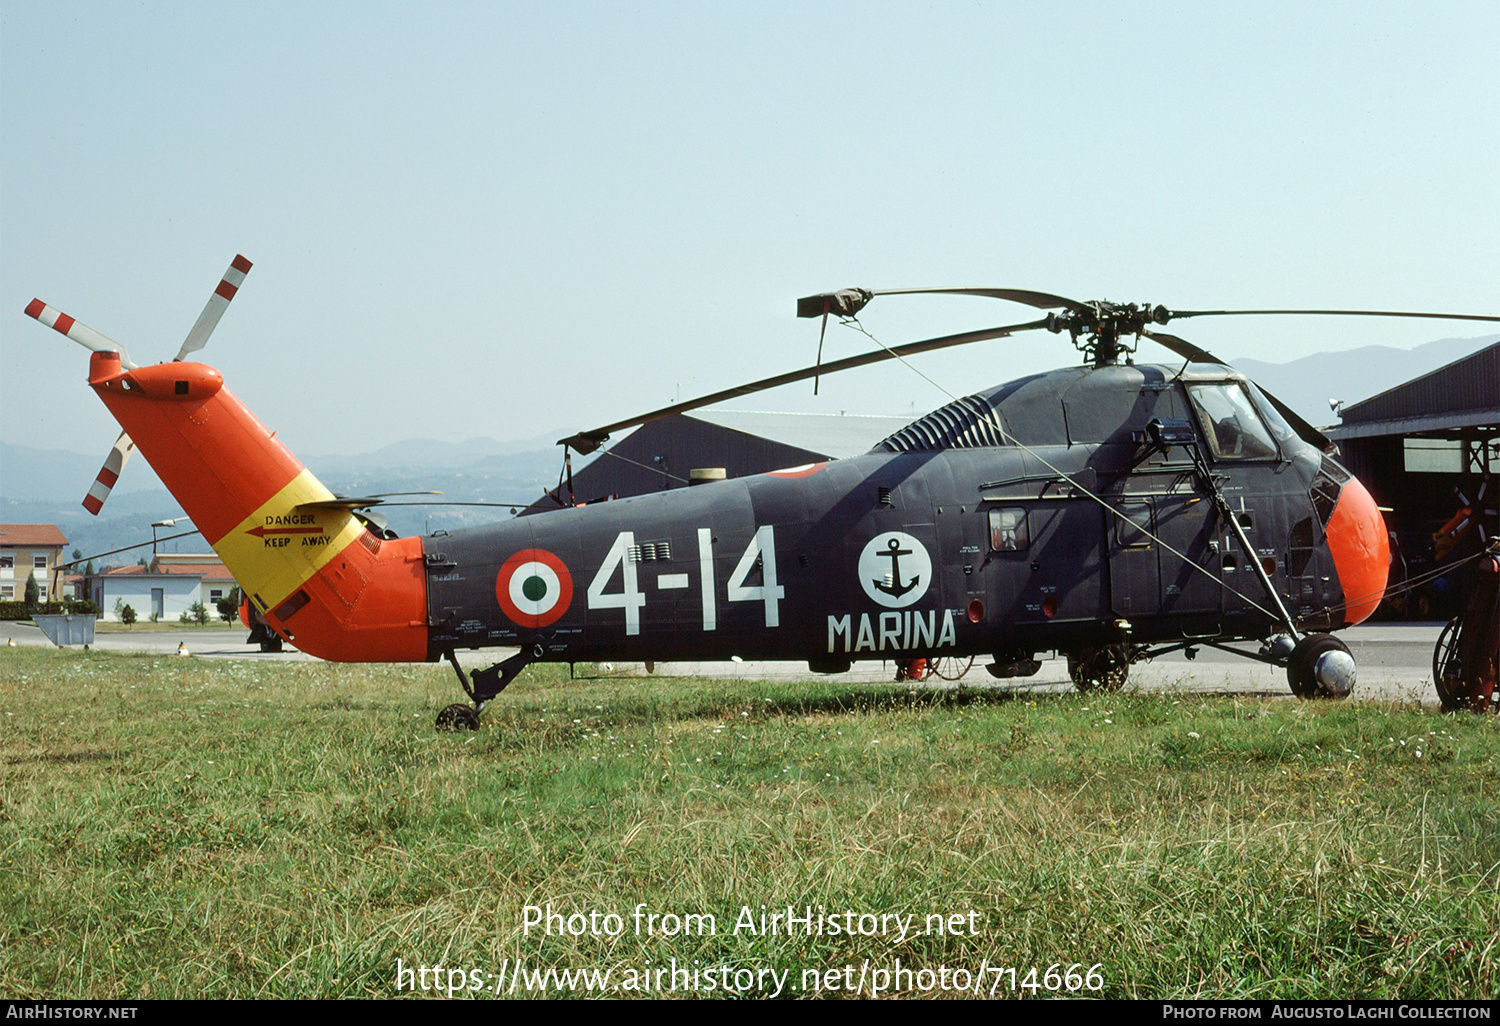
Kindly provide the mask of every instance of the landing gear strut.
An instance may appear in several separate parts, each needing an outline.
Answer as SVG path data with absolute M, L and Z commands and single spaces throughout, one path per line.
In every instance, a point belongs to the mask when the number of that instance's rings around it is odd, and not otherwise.
M 443 731 L 478 730 L 480 713 L 486 703 L 494 698 L 510 684 L 522 670 L 540 655 L 540 645 L 533 651 L 522 651 L 493 666 L 474 672 L 472 684 L 458 663 L 453 649 L 444 653 L 458 677 L 460 684 L 474 704 L 468 705 L 457 703 L 445 707 L 437 716 L 436 728 Z
M 1066 656 L 1070 678 L 1081 693 L 1096 690 L 1119 691 L 1128 679 L 1130 659 L 1125 644 L 1113 644 L 1107 646 L 1086 648 Z

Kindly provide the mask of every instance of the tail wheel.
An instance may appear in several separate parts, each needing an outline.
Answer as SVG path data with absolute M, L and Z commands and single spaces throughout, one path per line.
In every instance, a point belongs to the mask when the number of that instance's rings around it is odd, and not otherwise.
M 1302 637 L 1293 650 L 1288 660 L 1287 673 L 1290 688 L 1297 697 L 1305 699 L 1343 699 L 1349 695 L 1356 681 L 1356 664 L 1347 646 L 1337 638 L 1324 634 L 1310 634 Z
M 441 731 L 457 731 L 464 730 L 477 731 L 479 727 L 479 712 L 474 706 L 456 703 L 448 706 L 439 713 L 436 720 L 436 728 Z
M 952 657 L 936 658 L 929 660 L 928 667 L 928 678 L 935 677 L 949 681 L 957 681 L 964 677 L 972 667 L 975 658 L 971 656 L 967 658 Z
M 1123 643 L 1096 648 L 1085 648 L 1076 653 L 1068 653 L 1067 661 L 1070 678 L 1081 693 L 1096 690 L 1119 691 L 1128 680 L 1129 666 L 1129 655 Z

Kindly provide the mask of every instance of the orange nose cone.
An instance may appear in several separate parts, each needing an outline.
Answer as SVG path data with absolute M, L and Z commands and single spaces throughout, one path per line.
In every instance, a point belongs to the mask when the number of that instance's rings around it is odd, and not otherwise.
M 1327 538 L 1345 600 L 1345 619 L 1348 624 L 1358 624 L 1370 616 L 1382 601 L 1387 581 L 1390 561 L 1388 534 L 1383 518 L 1373 498 L 1359 481 L 1351 478 L 1343 488 L 1327 527 Z

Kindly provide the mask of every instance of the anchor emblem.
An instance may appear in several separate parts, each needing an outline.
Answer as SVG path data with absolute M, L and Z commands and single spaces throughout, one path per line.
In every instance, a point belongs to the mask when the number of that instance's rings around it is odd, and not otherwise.
M 901 597 L 917 585 L 921 579 L 920 573 L 904 583 L 901 580 L 899 560 L 902 555 L 912 555 L 912 549 L 902 549 L 898 539 L 893 537 L 888 540 L 886 551 L 878 555 L 890 557 L 891 563 L 891 571 L 886 579 L 877 579 L 872 582 L 875 588 L 897 598 Z
M 933 570 L 931 557 L 923 543 L 913 536 L 903 532 L 891 531 L 878 534 L 864 545 L 858 560 L 857 571 L 860 584 L 865 594 L 878 605 L 888 608 L 900 608 L 912 605 L 926 594 L 932 580 Z

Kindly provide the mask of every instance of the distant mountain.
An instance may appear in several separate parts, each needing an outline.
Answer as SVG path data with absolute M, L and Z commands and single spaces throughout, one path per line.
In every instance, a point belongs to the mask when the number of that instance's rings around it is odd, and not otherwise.
M 372 467 L 457 468 L 494 458 L 555 449 L 555 438 L 567 432 L 559 430 L 554 433 L 527 440 L 503 442 L 487 437 L 478 437 L 455 443 L 422 438 L 409 439 L 391 444 L 371 452 L 351 455 L 337 454 L 306 457 L 305 463 L 323 473 L 334 473 L 349 470 L 362 471 Z
M 1451 338 L 1432 342 L 1407 350 L 1384 346 L 1370 346 L 1338 352 L 1312 354 L 1289 363 L 1276 364 L 1250 359 L 1233 359 L 1229 363 L 1272 393 L 1315 426 L 1339 423 L 1327 400 L 1336 399 L 1350 405 L 1432 371 L 1500 341 L 1500 334 L 1474 338 Z
M 391 529 L 403 534 L 420 534 L 439 529 L 451 530 L 509 518 L 511 505 L 525 506 L 556 482 L 562 455 L 550 438 L 541 441 L 502 443 L 488 438 L 455 443 L 418 439 L 403 441 L 366 454 L 307 458 L 307 466 L 335 493 L 353 495 L 413 491 L 440 491 L 433 501 L 505 503 L 500 506 L 415 505 L 427 499 L 421 495 L 391 497 L 392 506 L 381 507 Z M 81 507 L 81 499 L 98 470 L 103 457 L 3 443 L 0 449 L 0 522 L 57 524 L 73 547 L 89 555 L 152 540 L 151 523 L 184 516 L 180 506 L 140 458 L 129 464 L 99 518 L 92 517 Z M 166 544 L 164 551 L 206 551 L 207 545 L 197 536 Z M 135 562 L 146 549 L 119 554 L 106 561 L 118 564 Z M 160 537 L 192 526 L 188 522 L 181 528 L 159 528 Z
M 105 447 L 93 455 L 0 442 L 0 497 L 20 500 L 55 499 L 70 497 L 80 503 L 103 464 L 108 451 Z M 114 492 L 115 497 L 128 493 L 162 488 L 161 482 L 142 459 L 131 463 Z

